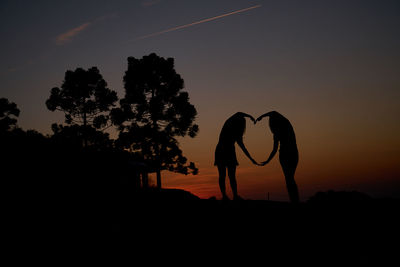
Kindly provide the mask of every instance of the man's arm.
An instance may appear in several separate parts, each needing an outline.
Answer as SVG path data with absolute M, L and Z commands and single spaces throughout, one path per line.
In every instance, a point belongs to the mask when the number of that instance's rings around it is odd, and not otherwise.
M 263 166 L 269 163 L 275 155 L 278 149 L 279 144 L 279 140 L 278 140 L 275 135 L 274 138 L 274 142 L 273 149 L 269 157 L 266 161 L 262 162 L 261 165 Z
M 251 157 L 251 156 L 247 150 L 243 142 L 243 141 L 242 137 L 241 139 L 237 141 L 238 144 L 245 154 L 252 162 L 253 163 L 257 165 L 259 164 Z
M 256 122 L 260 121 L 265 117 L 270 116 L 275 112 L 273 111 L 266 113 L 260 116 L 256 119 Z

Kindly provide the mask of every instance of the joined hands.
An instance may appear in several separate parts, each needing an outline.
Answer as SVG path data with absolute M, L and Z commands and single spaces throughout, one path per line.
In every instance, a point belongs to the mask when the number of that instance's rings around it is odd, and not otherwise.
M 251 160 L 253 164 L 257 165 L 258 166 L 265 166 L 267 163 L 267 161 L 266 161 L 259 163 L 254 160 Z
M 255 124 L 260 121 L 262 120 L 263 116 L 258 117 L 257 119 L 251 118 L 251 119 L 253 122 Z

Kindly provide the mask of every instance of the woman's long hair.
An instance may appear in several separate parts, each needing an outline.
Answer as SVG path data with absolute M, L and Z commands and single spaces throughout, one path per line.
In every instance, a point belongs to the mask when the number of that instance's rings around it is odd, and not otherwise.
M 237 113 L 236 114 L 232 116 L 229 120 L 228 126 L 226 130 L 232 135 L 233 135 L 234 139 L 237 140 L 241 138 L 244 134 L 246 130 L 246 121 L 244 117 L 241 114 Z

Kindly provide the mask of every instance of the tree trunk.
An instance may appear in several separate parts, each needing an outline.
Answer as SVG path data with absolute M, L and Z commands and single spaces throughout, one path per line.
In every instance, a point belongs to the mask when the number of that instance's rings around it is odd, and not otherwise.
M 158 123 L 158 119 L 156 116 L 156 114 L 151 114 L 151 118 L 153 123 L 153 132 L 155 147 L 156 159 L 156 163 L 157 185 L 157 189 L 161 190 L 160 189 L 162 188 L 161 179 L 161 166 L 160 147 L 159 138 Z M 150 98 L 154 99 L 155 95 L 155 89 L 152 89 L 152 97 Z
M 86 148 L 88 146 L 87 141 L 87 117 L 86 112 L 84 112 L 83 117 L 84 128 L 83 129 L 83 133 L 84 147 Z
M 145 171 L 143 171 L 141 175 L 142 177 L 142 188 L 145 190 L 147 190 L 149 186 L 148 179 L 148 173 Z
M 159 168 L 156 173 L 157 175 L 157 189 L 161 190 L 162 186 L 161 181 L 161 172 L 160 168 Z
M 155 149 L 156 155 L 156 164 L 157 184 L 157 188 L 160 189 L 161 189 L 162 185 L 161 180 L 161 165 L 160 150 L 158 142 L 158 138 L 157 137 Z

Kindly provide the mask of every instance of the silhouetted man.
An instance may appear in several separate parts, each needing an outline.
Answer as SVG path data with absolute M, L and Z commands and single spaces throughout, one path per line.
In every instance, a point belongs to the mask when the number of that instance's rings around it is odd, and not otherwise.
M 263 166 L 270 162 L 275 155 L 278 149 L 278 146 L 280 146 L 279 155 L 279 159 L 285 178 L 290 200 L 293 203 L 299 203 L 299 197 L 298 188 L 295 181 L 294 176 L 297 167 L 298 161 L 298 152 L 295 135 L 293 128 L 289 120 L 276 111 L 272 111 L 258 117 L 256 121 L 260 121 L 263 117 L 270 117 L 269 122 L 270 129 L 273 134 L 274 143 L 272 151 L 268 159 L 259 165 Z

